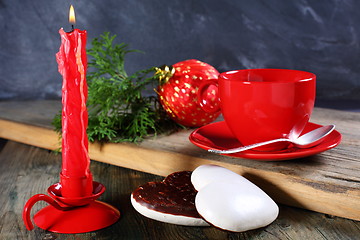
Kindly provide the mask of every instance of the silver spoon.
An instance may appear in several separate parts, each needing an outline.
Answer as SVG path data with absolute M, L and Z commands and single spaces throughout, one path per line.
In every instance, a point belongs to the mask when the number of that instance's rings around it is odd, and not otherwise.
M 296 147 L 301 148 L 309 148 L 319 144 L 323 141 L 325 136 L 329 135 L 335 128 L 335 125 L 328 125 L 316 129 L 309 132 L 293 140 L 285 138 L 276 139 L 250 145 L 231 149 L 226 150 L 208 149 L 209 152 L 217 153 L 222 154 L 227 154 L 241 152 L 250 149 L 278 142 L 288 142 L 293 143 Z

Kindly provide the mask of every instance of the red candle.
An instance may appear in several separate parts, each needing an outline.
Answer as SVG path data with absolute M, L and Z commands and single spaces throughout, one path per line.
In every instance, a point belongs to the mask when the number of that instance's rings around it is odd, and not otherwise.
M 61 38 L 61 45 L 59 51 L 56 55 L 59 71 L 63 77 L 62 95 L 62 169 L 60 174 L 61 190 L 62 197 L 80 197 L 92 195 L 92 176 L 89 168 L 90 162 L 88 151 L 88 140 L 86 130 L 88 122 L 88 118 L 86 105 L 87 95 L 86 73 L 87 67 L 86 44 L 87 34 L 85 30 L 74 29 L 70 32 L 66 32 L 61 28 L 59 31 Z M 70 7 L 70 16 L 72 9 Z

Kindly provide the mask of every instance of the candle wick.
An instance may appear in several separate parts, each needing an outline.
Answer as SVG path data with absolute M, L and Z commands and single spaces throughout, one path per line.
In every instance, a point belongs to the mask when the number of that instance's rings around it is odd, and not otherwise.
M 74 25 L 72 23 L 71 28 L 72 26 L 72 32 L 74 29 Z

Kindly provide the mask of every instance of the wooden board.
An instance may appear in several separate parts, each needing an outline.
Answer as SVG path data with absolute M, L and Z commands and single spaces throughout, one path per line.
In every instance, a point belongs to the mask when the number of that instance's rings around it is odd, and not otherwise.
M 244 176 L 259 186 L 277 202 L 289 205 L 360 221 L 360 113 L 348 112 L 316 108 L 310 121 L 319 124 L 336 124 L 336 128 L 343 136 L 342 142 L 338 147 L 317 155 L 300 159 L 276 162 L 266 162 L 228 157 L 208 153 L 204 150 L 193 145 L 188 141 L 188 137 L 192 130 L 186 130 L 167 136 L 159 136 L 155 138 L 146 140 L 139 144 L 90 144 L 89 149 L 91 159 L 102 162 L 163 176 L 175 171 L 186 170 L 192 170 L 201 164 L 216 164 L 230 169 Z M 48 149 L 57 149 L 59 145 L 59 139 L 57 135 L 51 128 L 50 123 L 53 116 L 60 108 L 60 101 L 40 101 L 30 102 L 0 102 L 0 137 Z

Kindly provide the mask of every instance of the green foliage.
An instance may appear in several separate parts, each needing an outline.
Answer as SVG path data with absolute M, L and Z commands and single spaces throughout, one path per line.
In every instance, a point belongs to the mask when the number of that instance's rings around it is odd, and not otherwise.
M 89 118 L 87 130 L 89 141 L 103 141 L 116 142 L 127 141 L 134 142 L 139 141 L 150 134 L 155 134 L 176 128 L 177 125 L 169 119 L 164 111 L 160 106 L 156 97 L 152 96 L 143 96 L 143 91 L 147 88 L 152 87 L 156 87 L 158 83 L 158 76 L 154 75 L 155 68 L 151 68 L 138 71 L 129 77 L 124 68 L 125 57 L 128 53 L 140 51 L 134 50 L 129 50 L 127 45 L 123 43 L 119 44 L 113 44 L 116 35 L 112 36 L 107 32 L 99 37 L 92 40 L 92 48 L 88 50 L 88 54 L 92 57 L 88 64 L 95 70 L 87 73 L 88 93 L 88 99 L 87 103 Z M 52 123 L 59 132 L 61 129 L 61 115 L 56 115 Z

